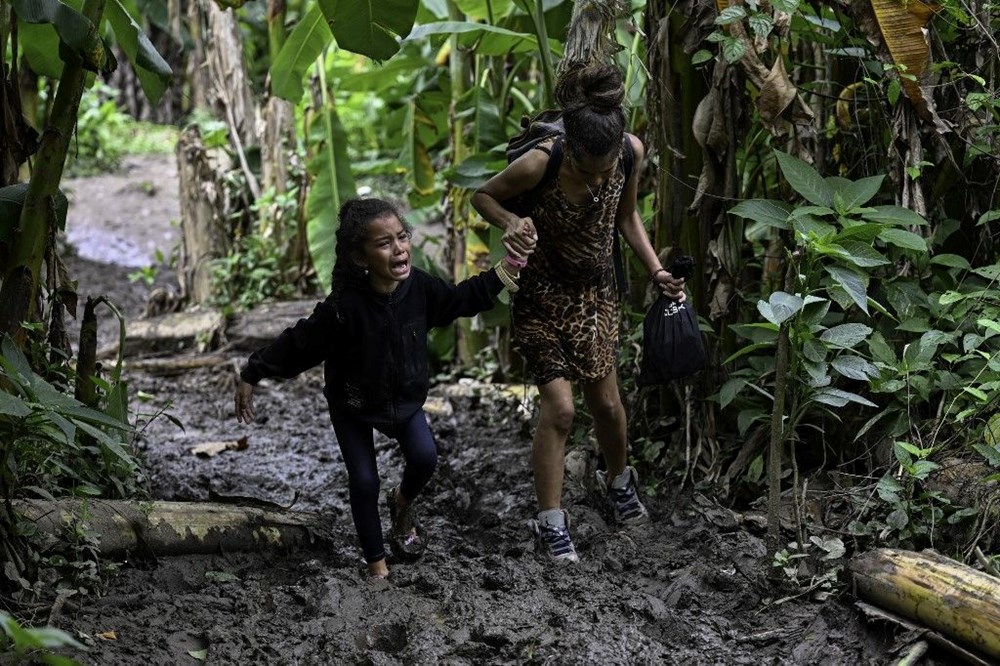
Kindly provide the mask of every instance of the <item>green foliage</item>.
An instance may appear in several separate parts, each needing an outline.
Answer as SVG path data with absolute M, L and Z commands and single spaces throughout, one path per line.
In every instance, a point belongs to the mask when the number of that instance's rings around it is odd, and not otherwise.
M 71 177 L 89 176 L 119 169 L 124 156 L 132 154 L 172 153 L 177 140 L 177 129 L 133 120 L 122 111 L 116 101 L 119 91 L 102 83 L 98 83 L 83 93 L 74 140 L 71 145 L 66 167 L 66 174 Z
M 928 457 L 948 443 L 960 447 L 982 441 L 984 414 L 995 408 L 1000 390 L 1000 291 L 995 288 L 1000 271 L 995 265 L 972 269 L 964 258 L 947 254 L 928 255 L 928 240 L 913 231 L 927 222 L 904 207 L 870 205 L 880 189 L 882 177 L 852 180 L 822 176 L 802 160 L 779 152 L 776 159 L 789 185 L 806 203 L 795 206 L 772 200 L 753 200 L 740 203 L 729 212 L 752 221 L 746 232 L 749 239 L 762 239 L 773 233 L 790 233 L 795 245 L 789 256 L 791 291 L 775 291 L 755 304 L 763 322 L 735 325 L 732 329 L 749 343 L 726 360 L 741 363 L 717 394 L 722 406 L 736 411 L 741 434 L 769 415 L 774 372 L 774 349 L 780 327 L 787 327 L 791 346 L 787 431 L 799 447 L 812 443 L 806 432 L 818 432 L 832 449 L 849 451 L 852 440 L 891 441 L 899 474 L 883 476 L 878 493 L 886 503 L 888 515 L 872 518 L 865 528 L 871 534 L 914 545 L 947 517 L 958 515 L 939 497 L 927 495 L 919 487 L 937 467 Z
M 51 627 L 34 628 L 21 626 L 12 616 L 0 610 L 0 627 L 4 631 L 0 636 L 0 660 L 12 666 L 23 664 L 46 664 L 52 666 L 77 666 L 78 662 L 70 658 L 52 653 L 52 650 L 69 648 L 86 651 L 86 647 L 62 630 Z
M 102 390 L 109 414 L 86 406 L 33 371 L 26 356 L 6 337 L 0 346 L 0 448 L 4 464 L 0 472 L 8 498 L 26 492 L 47 495 L 65 491 L 82 496 L 107 497 L 132 497 L 138 492 L 141 479 L 139 466 L 130 446 L 132 429 L 123 410 L 124 397 L 127 393 L 125 385 L 103 383 Z
M 264 236 L 257 233 L 249 233 L 238 238 L 227 256 L 214 262 L 212 267 L 213 283 L 216 293 L 211 302 L 227 312 L 249 309 L 265 301 L 287 299 L 295 294 L 296 287 L 284 260 L 285 246 L 274 236 Z

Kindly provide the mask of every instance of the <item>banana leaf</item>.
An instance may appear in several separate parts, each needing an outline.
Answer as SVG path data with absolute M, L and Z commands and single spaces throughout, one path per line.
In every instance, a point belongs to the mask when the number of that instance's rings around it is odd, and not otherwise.
M 30 24 L 41 25 L 47 24 L 53 26 L 59 38 L 59 56 L 64 62 L 73 59 L 79 60 L 86 70 L 101 73 L 111 73 L 118 64 L 100 36 L 96 26 L 80 12 L 58 0 L 10 0 L 20 21 Z
M 338 225 L 338 215 L 341 204 L 347 199 L 355 196 L 356 188 L 347 151 L 347 134 L 334 108 L 331 104 L 323 112 L 322 122 L 313 122 L 314 133 L 310 143 L 319 147 L 319 151 L 308 165 L 312 183 L 306 204 L 308 245 L 318 279 L 324 290 L 329 290 L 336 249 L 335 231 Z
M 131 0 L 126 0 L 124 6 L 121 0 L 108 0 L 106 7 L 106 16 L 114 32 L 117 42 L 132 64 L 145 94 L 149 101 L 154 104 L 158 102 L 169 83 L 172 75 L 172 70 L 152 44 L 147 36 L 134 19 L 139 14 Z
M 306 71 L 317 59 L 334 38 L 323 12 L 318 4 L 314 4 L 288 37 L 273 62 L 270 70 L 271 92 L 278 97 L 296 103 L 301 99 L 304 93 L 303 80 Z

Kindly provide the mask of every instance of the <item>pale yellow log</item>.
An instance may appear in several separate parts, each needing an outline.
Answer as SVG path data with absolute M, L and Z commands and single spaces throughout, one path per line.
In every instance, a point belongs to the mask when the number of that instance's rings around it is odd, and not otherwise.
M 895 549 L 877 549 L 854 557 L 849 566 L 858 596 L 878 605 L 919 621 L 925 625 L 995 658 L 1000 659 L 1000 580 L 932 551 L 917 552 Z
M 126 553 L 165 555 L 289 549 L 325 543 L 330 540 L 330 520 L 317 514 L 221 503 L 61 499 L 56 501 L 36 500 L 18 500 L 14 502 L 15 509 L 35 522 L 42 533 L 58 534 L 68 525 L 84 522 L 89 530 L 97 534 L 100 552 L 105 555 L 119 555 Z

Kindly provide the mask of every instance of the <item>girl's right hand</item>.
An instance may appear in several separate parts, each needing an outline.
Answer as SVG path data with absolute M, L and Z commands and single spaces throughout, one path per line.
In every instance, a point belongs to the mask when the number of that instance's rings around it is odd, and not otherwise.
M 247 382 L 241 380 L 237 387 L 235 397 L 235 409 L 238 422 L 244 423 L 248 423 L 252 422 L 255 416 L 255 412 L 253 404 L 253 385 Z
M 503 244 L 508 253 L 518 258 L 527 258 L 534 250 L 537 239 L 537 235 L 531 217 L 521 217 L 508 225 L 502 239 Z

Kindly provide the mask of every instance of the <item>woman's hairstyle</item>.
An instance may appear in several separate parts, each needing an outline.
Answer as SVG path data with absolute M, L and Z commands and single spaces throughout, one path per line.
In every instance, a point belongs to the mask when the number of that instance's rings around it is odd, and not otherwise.
M 625 95 L 625 88 L 620 70 L 615 65 L 591 65 L 563 72 L 556 83 L 555 98 L 562 110 L 566 138 L 571 147 L 591 157 L 602 157 L 621 146 L 627 120 L 622 105 Z
M 363 246 L 368 237 L 370 224 L 373 220 L 390 216 L 398 217 L 407 233 L 412 228 L 407 224 L 394 205 L 384 200 L 375 198 L 356 199 L 347 200 L 341 207 L 339 213 L 339 223 L 336 233 L 336 252 L 335 263 L 332 273 L 332 291 L 335 302 L 339 302 L 340 296 L 346 286 L 360 287 L 367 283 L 365 270 L 354 261 L 356 254 L 363 254 Z

